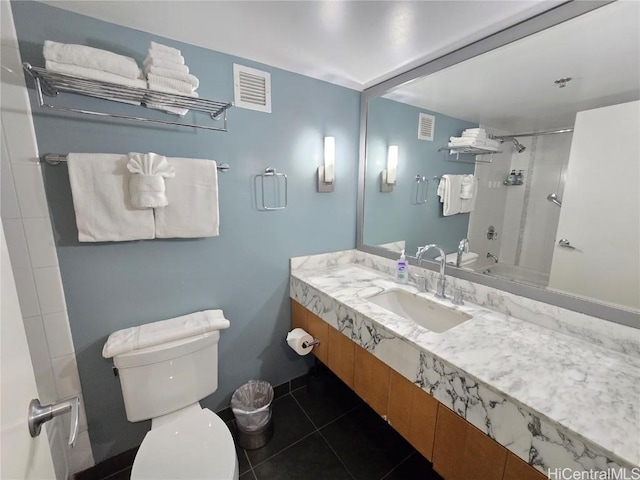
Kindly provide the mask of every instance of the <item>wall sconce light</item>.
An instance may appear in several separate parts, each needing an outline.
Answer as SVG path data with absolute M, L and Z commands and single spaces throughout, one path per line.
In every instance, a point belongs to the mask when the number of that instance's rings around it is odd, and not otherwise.
M 324 137 L 324 165 L 319 166 L 317 171 L 318 179 L 318 192 L 325 193 L 334 192 L 335 168 L 335 137 Z
M 385 193 L 392 192 L 396 182 L 399 149 L 397 145 L 391 145 L 388 147 L 387 164 L 387 169 L 381 172 L 381 186 L 380 191 Z

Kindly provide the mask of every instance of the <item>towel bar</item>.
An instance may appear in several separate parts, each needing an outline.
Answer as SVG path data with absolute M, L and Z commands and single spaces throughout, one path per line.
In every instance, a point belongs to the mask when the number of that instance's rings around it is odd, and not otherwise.
M 49 153 L 42 156 L 42 160 L 48 164 L 54 166 L 58 165 L 62 162 L 67 162 L 67 155 L 61 154 L 53 154 Z M 230 168 L 229 164 L 225 163 L 217 164 L 217 170 L 223 172 L 227 172 Z
M 286 208 L 288 201 L 288 182 L 287 175 L 276 171 L 274 167 L 266 167 L 264 173 L 255 176 L 254 181 L 254 185 L 256 200 L 256 205 L 258 210 L 267 211 L 281 210 Z M 266 199 L 265 192 L 265 186 L 273 189 L 274 205 L 269 205 Z M 261 204 L 258 204 L 258 197 L 261 197 Z M 264 179 L 274 179 L 268 183 Z M 283 189 L 284 195 L 280 194 Z M 271 187 L 267 186 L 271 183 Z

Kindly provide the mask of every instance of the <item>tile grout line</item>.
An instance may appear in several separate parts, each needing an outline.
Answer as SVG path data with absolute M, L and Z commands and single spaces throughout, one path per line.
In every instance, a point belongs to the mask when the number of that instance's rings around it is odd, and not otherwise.
M 330 443 L 322 433 L 318 429 L 318 432 L 321 437 L 342 465 L 351 478 L 355 480 L 355 477 L 351 472 L 347 466 L 342 459 L 335 450 Z
M 417 451 L 413 451 L 415 452 L 412 452 L 406 457 L 402 460 L 394 467 L 382 477 L 381 478 L 380 480 L 383 480 L 387 478 L 395 471 L 406 462 L 408 461 L 410 457 L 417 453 Z

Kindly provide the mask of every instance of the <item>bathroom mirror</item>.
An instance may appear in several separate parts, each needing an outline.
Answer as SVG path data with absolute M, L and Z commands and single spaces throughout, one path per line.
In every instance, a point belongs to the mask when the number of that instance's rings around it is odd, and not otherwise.
M 597 184 L 604 170 L 611 168 L 611 162 L 602 157 L 599 169 L 573 162 L 569 168 L 576 113 L 640 100 L 640 5 L 636 2 L 571 2 L 372 88 L 363 93 L 360 183 L 358 221 L 358 248 L 390 258 L 397 258 L 401 248 L 414 257 L 418 246 L 437 242 L 449 253 L 456 252 L 459 242 L 467 237 L 471 252 L 479 255 L 473 262 L 459 268 L 449 265 L 446 273 L 515 293 L 639 328 L 640 290 L 634 287 L 613 296 L 583 284 L 610 282 L 619 274 L 620 262 L 592 262 L 590 255 L 602 257 L 609 248 L 626 250 L 621 263 L 634 264 L 628 274 L 636 283 L 640 274 L 640 219 L 633 208 L 606 238 L 625 239 L 618 247 L 605 242 L 596 251 L 589 251 L 588 231 L 612 217 L 610 209 L 594 209 L 588 217 L 590 225 L 566 227 L 575 217 L 570 208 L 580 209 L 580 195 L 585 195 L 587 183 Z M 478 180 L 473 211 L 445 216 L 437 192 L 441 175 L 473 175 Z M 465 129 L 480 127 L 504 141 L 493 155 L 456 154 L 447 148 L 450 137 L 460 136 Z M 591 279 L 561 279 L 554 267 L 554 259 L 570 249 L 594 266 Z M 624 198 L 636 202 L 640 199 L 638 175 L 628 177 L 620 170 L 620 185 L 610 187 L 624 189 Z M 390 145 L 398 146 L 397 167 L 388 163 Z M 387 185 L 384 175 L 391 166 L 395 171 L 395 185 Z M 522 184 L 510 180 L 510 172 L 521 172 Z M 636 131 L 630 141 L 640 143 L 640 133 Z M 565 231 L 577 232 L 569 239 L 563 237 Z M 607 194 L 608 187 L 604 184 L 598 193 Z M 577 180 L 569 183 L 571 171 Z

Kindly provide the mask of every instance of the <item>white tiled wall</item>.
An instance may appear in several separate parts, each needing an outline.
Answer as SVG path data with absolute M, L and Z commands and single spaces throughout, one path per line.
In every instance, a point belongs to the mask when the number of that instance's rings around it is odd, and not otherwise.
M 0 106 L 2 129 L 0 204 L 2 219 L 19 296 L 20 305 L 40 398 L 43 404 L 62 400 L 81 393 L 81 388 L 58 262 L 41 173 L 32 119 L 9 2 L 2 0 L 0 4 L 1 33 L 2 90 Z M 80 428 L 75 448 L 69 449 L 66 445 L 69 433 L 69 418 L 47 423 L 47 427 L 56 473 L 59 480 L 94 465 L 88 433 L 87 423 L 82 402 Z

